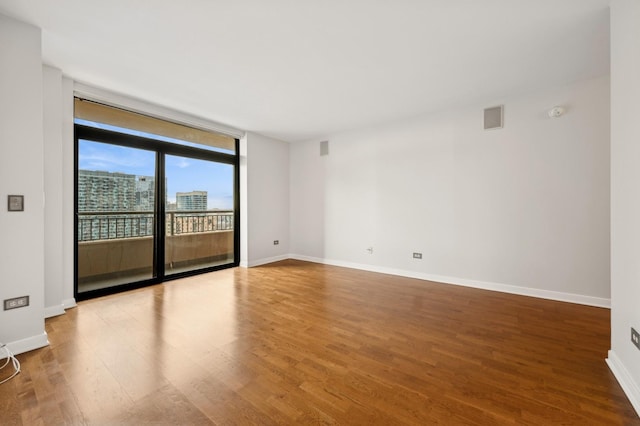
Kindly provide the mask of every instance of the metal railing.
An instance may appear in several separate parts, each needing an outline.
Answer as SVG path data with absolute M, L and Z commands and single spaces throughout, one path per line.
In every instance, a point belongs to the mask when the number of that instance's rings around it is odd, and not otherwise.
M 124 211 L 116 212 L 78 212 L 78 241 L 93 241 L 152 236 L 154 232 L 154 212 Z M 233 230 L 234 222 L 234 216 L 233 211 L 171 211 L 166 213 L 166 235 L 175 235 L 226 230 Z
M 233 230 L 233 211 L 172 211 L 166 213 L 167 235 L 175 235 L 188 233 L 209 232 L 223 230 Z

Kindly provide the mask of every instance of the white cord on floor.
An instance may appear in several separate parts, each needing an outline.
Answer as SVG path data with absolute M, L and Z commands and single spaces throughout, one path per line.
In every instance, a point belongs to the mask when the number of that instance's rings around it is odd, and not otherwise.
M 4 369 L 10 362 L 12 363 L 15 371 L 11 376 L 1 381 L 0 380 L 0 385 L 8 381 L 14 377 L 19 373 L 21 368 L 20 363 L 9 349 L 5 344 L 0 343 L 0 349 L 4 349 L 6 353 L 6 361 L 0 368 L 0 370 Z

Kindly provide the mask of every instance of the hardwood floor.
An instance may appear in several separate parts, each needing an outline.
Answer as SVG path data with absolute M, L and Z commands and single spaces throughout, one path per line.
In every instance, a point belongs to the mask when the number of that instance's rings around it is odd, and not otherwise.
M 18 356 L 24 371 L 0 387 L 0 425 L 73 424 L 118 425 L 159 424 L 201 425 L 266 424 L 502 425 L 506 424 L 561 425 L 640 425 L 640 420 L 604 362 L 610 342 L 610 310 L 441 284 L 297 261 L 286 261 L 255 268 L 226 270 L 121 294 L 83 302 L 63 315 L 45 321 L 51 346 Z

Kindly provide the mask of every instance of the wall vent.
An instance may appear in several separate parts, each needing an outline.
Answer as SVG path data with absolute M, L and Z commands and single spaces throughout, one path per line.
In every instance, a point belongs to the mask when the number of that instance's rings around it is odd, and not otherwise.
M 320 144 L 320 154 L 321 156 L 325 156 L 329 155 L 329 142 L 327 141 L 321 141 Z
M 503 122 L 504 114 L 503 105 L 497 106 L 484 109 L 484 130 L 498 129 L 503 128 Z

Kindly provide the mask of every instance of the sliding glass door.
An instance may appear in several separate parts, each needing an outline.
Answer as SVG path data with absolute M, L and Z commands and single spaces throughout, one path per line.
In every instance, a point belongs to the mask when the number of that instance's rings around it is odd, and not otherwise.
M 78 146 L 77 191 L 77 278 L 78 292 L 85 292 L 155 278 L 154 267 L 155 225 L 155 186 L 156 152 L 88 140 L 79 140 Z
M 167 275 L 234 262 L 234 248 L 235 235 L 234 228 L 234 166 L 207 160 L 166 154 L 164 163 L 167 188 L 165 210 L 166 223 L 165 232 L 165 274 Z
M 238 161 L 235 153 L 218 152 L 150 137 L 146 134 L 127 134 L 107 129 L 88 126 L 76 123 L 76 297 L 83 299 L 99 295 L 155 283 L 170 279 L 238 264 Z

